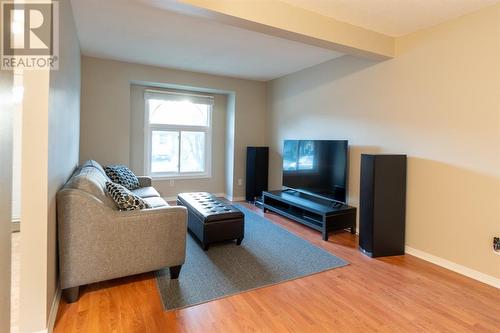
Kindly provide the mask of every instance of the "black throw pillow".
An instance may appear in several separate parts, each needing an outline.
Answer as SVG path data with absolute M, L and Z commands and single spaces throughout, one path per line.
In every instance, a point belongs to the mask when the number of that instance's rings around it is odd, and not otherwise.
M 107 165 L 104 169 L 107 175 L 112 182 L 122 185 L 131 191 L 140 187 L 139 181 L 137 177 L 127 166 L 123 165 Z
M 131 192 L 126 188 L 122 185 L 111 182 L 106 182 L 106 188 L 109 195 L 112 198 L 119 210 L 124 211 L 128 211 L 148 208 L 152 208 L 146 201 Z

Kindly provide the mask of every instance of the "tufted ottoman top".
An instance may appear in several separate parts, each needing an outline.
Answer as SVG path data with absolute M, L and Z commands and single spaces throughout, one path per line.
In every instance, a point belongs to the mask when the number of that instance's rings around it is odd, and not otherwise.
M 205 223 L 231 219 L 243 218 L 244 214 L 239 210 L 233 206 L 225 203 L 209 193 L 205 192 L 195 192 L 191 193 L 182 193 L 178 195 L 178 201 L 202 219 Z

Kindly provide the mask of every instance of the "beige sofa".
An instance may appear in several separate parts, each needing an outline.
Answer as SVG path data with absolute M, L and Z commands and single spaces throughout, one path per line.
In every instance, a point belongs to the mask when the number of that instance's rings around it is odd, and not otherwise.
M 147 177 L 138 177 L 142 188 L 132 191 L 146 200 L 153 208 L 131 211 L 119 211 L 112 200 L 106 193 L 105 183 L 109 180 L 101 166 L 96 161 L 87 161 L 76 170 L 57 196 L 57 204 L 60 282 L 63 293 L 69 302 L 78 300 L 78 286 L 101 281 L 170 267 L 171 278 L 177 278 L 185 258 L 187 223 L 187 210 L 183 207 L 169 206 L 151 185 L 151 179 Z

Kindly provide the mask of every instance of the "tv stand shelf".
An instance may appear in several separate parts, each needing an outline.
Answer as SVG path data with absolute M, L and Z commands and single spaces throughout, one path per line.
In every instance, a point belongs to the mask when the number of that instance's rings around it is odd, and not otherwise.
M 275 191 L 263 192 L 263 211 L 272 211 L 312 228 L 322 232 L 322 236 L 323 240 L 328 241 L 328 231 L 349 228 L 351 233 L 355 233 L 356 225 L 356 208 L 327 199 L 292 190 L 284 190 L 280 191 Z

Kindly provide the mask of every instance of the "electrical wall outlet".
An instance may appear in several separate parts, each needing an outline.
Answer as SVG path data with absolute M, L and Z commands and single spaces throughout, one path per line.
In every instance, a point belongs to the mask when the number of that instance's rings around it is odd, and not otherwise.
M 500 237 L 494 237 L 493 240 L 493 247 L 494 251 L 495 251 L 500 254 Z
M 240 177 L 237 181 L 238 186 L 242 186 L 242 180 Z
M 169 184 L 171 187 L 175 186 L 175 180 L 173 179 L 171 179 L 169 183 Z

